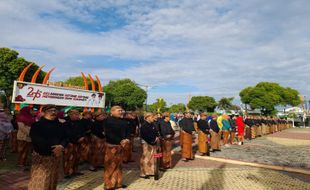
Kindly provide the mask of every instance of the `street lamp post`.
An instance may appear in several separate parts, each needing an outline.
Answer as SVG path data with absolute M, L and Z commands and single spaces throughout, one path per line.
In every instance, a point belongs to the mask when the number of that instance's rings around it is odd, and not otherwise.
M 304 96 L 304 103 L 303 101 L 305 108 L 306 112 L 308 109 L 307 103 L 307 99 L 306 98 L 308 97 Z
M 146 104 L 145 102 L 146 106 L 145 108 L 147 112 L 148 110 L 148 91 L 149 89 L 157 87 L 158 86 L 151 86 L 147 85 L 137 84 L 138 86 L 143 87 L 145 88 L 146 94 Z
M 144 86 L 146 87 L 146 111 L 148 111 L 148 90 L 149 86 L 148 85 Z

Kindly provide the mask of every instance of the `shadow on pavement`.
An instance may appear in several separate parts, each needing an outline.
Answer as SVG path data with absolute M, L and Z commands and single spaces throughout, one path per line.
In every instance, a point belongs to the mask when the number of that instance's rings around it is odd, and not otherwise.
M 256 184 L 256 186 L 261 186 L 261 188 L 266 189 L 279 189 L 283 190 L 288 189 L 286 190 L 295 189 L 305 189 L 310 188 L 307 184 L 310 180 L 310 176 L 308 175 L 300 174 L 291 172 L 287 172 L 272 170 L 260 168 L 257 168 L 257 172 L 253 174 L 248 174 L 245 179 L 246 180 L 251 181 L 252 184 Z M 251 189 L 251 187 L 248 188 Z
M 210 171 L 210 178 L 204 183 L 203 183 L 199 189 L 200 190 L 209 190 L 210 188 L 213 189 L 221 190 L 224 189 L 224 181 L 225 183 L 224 177 L 224 173 L 223 169 L 225 168 L 225 164 L 221 164 L 219 167 L 219 168 L 214 169 Z M 210 184 L 216 184 L 216 186 L 214 186 L 210 187 Z M 215 181 L 217 182 L 214 182 Z

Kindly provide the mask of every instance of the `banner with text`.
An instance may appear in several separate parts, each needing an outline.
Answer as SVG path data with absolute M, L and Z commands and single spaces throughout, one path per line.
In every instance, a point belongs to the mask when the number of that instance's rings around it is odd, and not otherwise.
M 12 98 L 12 103 L 17 103 L 36 104 L 41 105 L 52 104 L 60 106 L 74 106 L 81 107 L 100 108 L 104 108 L 105 104 L 105 93 L 101 93 L 96 91 L 91 91 L 76 89 L 70 89 L 61 87 L 51 86 L 33 83 L 14 81 L 14 88 Z

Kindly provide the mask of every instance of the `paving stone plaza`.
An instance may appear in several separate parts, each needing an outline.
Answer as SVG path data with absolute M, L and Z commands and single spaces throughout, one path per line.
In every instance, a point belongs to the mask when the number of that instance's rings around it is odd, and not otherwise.
M 305 181 L 291 177 L 283 173 L 270 170 L 251 168 L 178 168 L 164 173 L 160 180 L 156 181 L 152 179 L 147 179 L 147 180 L 138 178 L 140 172 L 136 170 L 129 170 L 125 171 L 125 184 L 132 184 L 126 189 L 141 189 L 146 188 L 152 190 L 157 190 L 194 189 L 198 190 L 221 189 L 234 189 L 238 190 L 247 189 L 255 189 L 259 190 L 268 189 L 272 190 L 277 189 L 310 189 L 310 184 Z M 98 172 L 94 173 L 88 173 L 84 176 L 80 178 L 77 178 L 67 185 L 58 189 L 70 190 L 77 189 L 83 190 L 92 189 L 99 190 L 103 189 L 102 180 L 102 172 Z
M 128 189 L 141 189 L 146 188 L 152 190 L 166 190 L 170 189 L 185 190 L 194 189 L 198 190 L 209 189 L 235 189 L 239 190 L 252 189 L 258 190 L 268 189 L 272 190 L 277 189 L 310 189 L 310 161 L 309 157 L 310 153 L 310 129 L 305 129 L 293 128 L 277 133 L 251 140 L 245 142 L 244 146 L 232 145 L 229 147 L 223 147 L 222 152 L 211 153 L 211 158 L 216 160 L 209 160 L 208 157 L 202 157 L 197 153 L 196 159 L 191 162 L 182 162 L 179 151 L 178 138 L 175 142 L 173 160 L 174 167 L 170 170 L 161 173 L 160 179 L 156 182 L 153 178 L 147 179 L 143 179 L 139 178 L 139 166 L 138 161 L 140 157 L 139 144 L 137 140 L 134 155 L 135 162 L 123 166 L 124 170 L 124 183 L 128 185 Z M 96 172 L 91 172 L 87 170 L 87 164 L 79 166 L 84 174 L 84 175 L 60 182 L 58 190 L 72 190 L 74 189 L 83 190 L 95 189 L 96 190 L 103 189 L 103 169 Z M 0 173 L 0 186 L 6 189 L 27 189 L 27 185 L 29 178 L 29 172 L 23 172 L 13 169 Z M 246 163 L 252 163 L 276 166 L 283 166 L 295 169 L 300 169 L 304 172 L 289 172 L 229 163 L 232 160 L 237 160 Z M 217 158 L 228 160 L 226 162 L 216 161 Z
M 0 190 L 220 190 L 310 190 L 310 0 L 104 0 L 0 0 Z

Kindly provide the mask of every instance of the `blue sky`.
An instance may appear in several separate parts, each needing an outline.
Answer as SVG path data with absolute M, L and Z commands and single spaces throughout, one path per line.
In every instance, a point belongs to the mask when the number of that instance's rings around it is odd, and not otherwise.
M 1 0 L 0 5 L 0 46 L 12 48 L 18 51 L 20 55 L 40 65 L 46 64 L 46 69 L 56 67 L 51 80 L 64 80 L 70 76 L 78 76 L 81 71 L 95 75 L 99 75 L 104 85 L 110 80 L 125 78 L 130 78 L 141 84 L 154 87 L 149 90 L 149 99 L 151 103 L 157 98 L 165 98 L 169 104 L 181 102 L 186 103 L 188 95 L 208 95 L 217 98 L 234 96 L 237 100 L 240 90 L 261 81 L 268 81 L 277 82 L 284 86 L 291 86 L 310 98 L 310 28 L 309 24 L 310 18 L 310 1 L 306 0 L 254 0 L 250 1 L 230 0 L 176 0 L 172 1 L 160 0 L 105 0 L 55 0 L 51 1 L 31 0 Z

